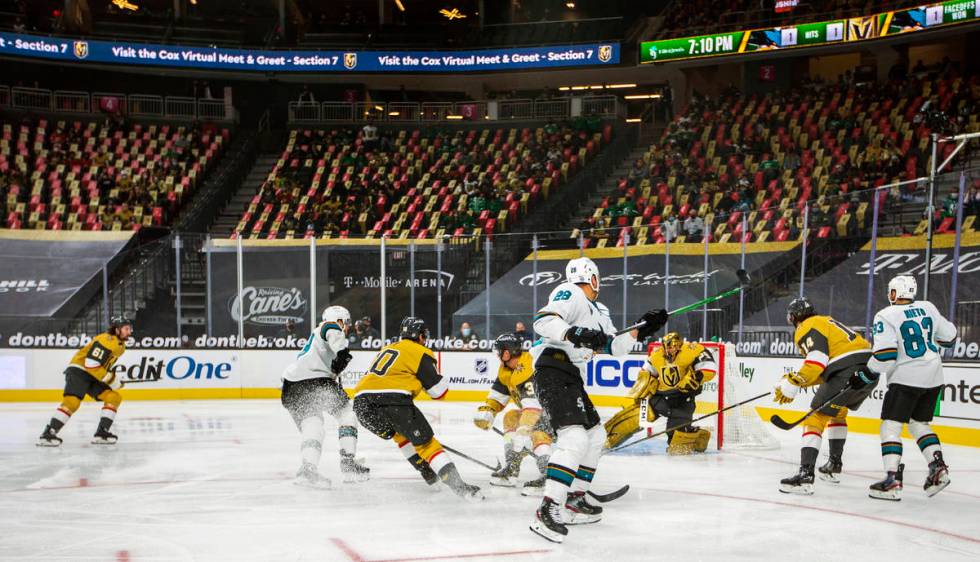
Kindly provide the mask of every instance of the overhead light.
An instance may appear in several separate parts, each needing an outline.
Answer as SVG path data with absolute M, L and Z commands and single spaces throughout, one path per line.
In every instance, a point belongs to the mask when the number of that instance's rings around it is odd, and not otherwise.
M 392 111 L 387 114 L 390 116 L 400 116 L 400 112 L 398 111 Z
M 636 84 L 614 84 L 610 85 L 607 85 L 606 88 L 609 89 L 629 88 L 633 88 L 637 86 Z
M 396 6 L 401 12 L 405 12 L 406 11 L 404 6 L 401 0 L 394 0 Z
M 375 105 L 374 108 L 374 110 L 379 111 L 384 111 L 384 109 L 383 107 L 379 105 Z
M 569 1 L 565 3 L 566 7 L 570 9 L 574 9 L 576 7 L 575 2 L 571 1 Z
M 461 120 L 464 118 L 463 115 L 456 115 L 450 114 L 445 117 L 448 120 Z
M 570 90 L 570 87 L 566 86 L 559 87 L 559 90 L 562 91 L 566 91 Z
M 604 88 L 604 86 L 600 85 L 595 85 L 588 87 L 593 90 L 600 90 Z
M 452 8 L 452 10 L 446 9 L 444 8 L 439 10 L 439 13 L 445 17 L 450 20 L 463 19 L 467 17 L 466 15 L 461 12 L 458 8 Z
M 641 122 L 641 118 L 628 118 L 624 121 L 627 123 L 637 123 Z
M 658 99 L 663 96 L 660 94 L 635 94 L 633 95 L 627 95 L 623 98 L 627 100 L 652 99 Z
M 572 89 L 570 90 L 575 90 L 575 91 L 579 90 L 583 90 L 588 89 L 588 86 L 574 86 L 570 88 Z
M 126 0 L 112 0 L 111 3 L 122 10 L 137 11 L 139 10 L 139 6 L 130 2 Z

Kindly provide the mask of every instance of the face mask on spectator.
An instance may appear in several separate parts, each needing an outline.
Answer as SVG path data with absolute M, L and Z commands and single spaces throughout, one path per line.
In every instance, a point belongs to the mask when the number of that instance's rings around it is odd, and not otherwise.
M 462 335 L 465 337 L 467 337 L 471 335 L 472 330 L 469 328 L 463 328 L 461 331 Z

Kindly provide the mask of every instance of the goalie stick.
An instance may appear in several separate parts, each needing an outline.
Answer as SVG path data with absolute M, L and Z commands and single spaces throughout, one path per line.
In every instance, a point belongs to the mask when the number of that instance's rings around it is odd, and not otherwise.
M 688 312 L 735 294 L 745 289 L 750 284 L 751 278 L 744 269 L 740 269 L 735 272 L 739 282 L 738 286 L 721 293 L 668 312 L 668 316 L 672 316 Z M 615 332 L 617 336 L 642 327 L 646 324 L 642 321 Z
M 746 404 L 764 397 L 768 396 L 771 392 L 767 392 L 726 407 L 716 411 L 694 419 L 690 422 L 671 427 L 654 434 L 603 451 L 603 454 L 623 449 L 679 429 L 686 427 L 691 424 L 719 414 L 726 411 Z
M 789 430 L 798 425 L 813 414 L 827 406 L 851 389 L 850 385 L 845 385 L 845 387 L 839 392 L 818 406 L 812 409 L 795 422 L 791 423 L 784 420 L 777 414 L 773 414 L 770 418 L 771 423 L 777 427 L 784 430 Z
M 621 497 L 629 491 L 630 487 L 629 485 L 625 485 L 618 489 L 606 494 L 599 494 L 592 491 L 591 490 L 587 492 L 588 495 L 601 503 L 608 503 Z M 505 436 L 505 433 L 496 427 L 492 427 L 493 431 L 499 435 Z M 532 451 L 525 451 L 529 455 L 536 460 L 539 456 Z

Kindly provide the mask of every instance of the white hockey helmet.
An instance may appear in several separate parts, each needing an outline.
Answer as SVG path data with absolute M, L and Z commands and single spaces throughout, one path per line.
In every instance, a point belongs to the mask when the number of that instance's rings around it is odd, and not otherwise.
M 893 278 L 888 285 L 888 301 L 893 304 L 899 299 L 915 300 L 917 289 L 917 283 L 915 277 L 908 275 L 900 275 Z M 894 290 L 894 298 L 891 296 Z
M 345 307 L 336 305 L 325 308 L 320 319 L 325 322 L 335 322 L 342 321 L 344 329 L 351 327 L 351 316 L 349 311 Z
M 590 285 L 594 291 L 599 292 L 600 277 L 598 268 L 594 261 L 587 257 L 581 257 L 569 261 L 566 267 L 566 281 L 577 284 L 582 283 Z

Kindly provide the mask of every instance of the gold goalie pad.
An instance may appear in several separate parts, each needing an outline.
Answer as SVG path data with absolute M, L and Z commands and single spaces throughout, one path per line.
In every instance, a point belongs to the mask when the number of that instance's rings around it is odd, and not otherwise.
M 674 431 L 669 445 L 667 449 L 667 454 L 672 455 L 686 455 L 704 452 L 707 448 L 711 435 L 711 431 L 703 428 L 697 428 L 697 430 L 692 432 L 686 432 L 678 430 Z
M 607 438 L 605 444 L 605 449 L 610 449 L 619 445 L 632 435 L 640 430 L 640 412 L 641 408 L 638 403 L 633 403 L 625 407 L 606 422 L 604 426 L 607 434 Z M 649 408 L 647 412 L 648 421 L 652 422 L 656 418 L 652 408 Z

